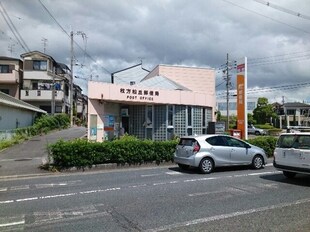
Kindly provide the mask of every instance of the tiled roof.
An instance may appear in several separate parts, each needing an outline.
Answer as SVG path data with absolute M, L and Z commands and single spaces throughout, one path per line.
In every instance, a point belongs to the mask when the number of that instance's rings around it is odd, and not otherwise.
M 36 112 L 44 113 L 46 114 L 47 112 L 39 108 L 25 102 L 17 99 L 0 91 L 0 104 L 2 104 L 17 108 L 19 108 Z
M 298 108 L 303 107 L 308 107 L 309 109 L 310 105 L 308 104 L 297 102 L 286 102 L 288 103 L 284 103 L 284 107 L 294 107 Z

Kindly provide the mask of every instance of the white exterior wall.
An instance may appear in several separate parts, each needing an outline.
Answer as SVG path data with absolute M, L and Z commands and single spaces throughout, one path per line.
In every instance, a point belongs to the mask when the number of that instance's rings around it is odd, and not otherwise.
M 0 130 L 7 130 L 16 129 L 17 121 L 18 123 L 18 128 L 19 128 L 25 127 L 33 125 L 34 118 L 35 116 L 35 112 L 21 109 L 19 108 L 15 108 L 4 105 L 0 105 Z

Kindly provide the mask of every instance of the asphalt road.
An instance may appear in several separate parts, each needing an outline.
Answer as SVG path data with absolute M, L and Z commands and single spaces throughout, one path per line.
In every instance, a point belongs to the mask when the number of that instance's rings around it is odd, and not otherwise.
M 55 143 L 58 139 L 69 140 L 76 138 L 80 138 L 86 134 L 86 127 L 73 127 L 71 128 L 59 131 L 55 131 L 46 135 L 38 136 L 33 137 L 26 141 L 22 143 L 6 149 L 0 152 L 0 178 L 4 178 L 8 176 L 37 175 L 43 174 L 44 175 L 48 173 L 48 172 L 38 168 L 40 165 L 47 160 L 47 154 L 48 156 L 47 148 L 48 144 Z
M 237 168 L 221 169 L 209 175 L 198 174 L 195 170 L 182 172 L 175 166 L 161 167 L 115 170 L 94 172 L 55 174 L 57 175 L 19 178 L 0 179 L 0 231 L 131 231 L 267 231 L 310 231 L 310 177 L 301 175 L 291 180 L 286 179 L 282 174 L 270 166 L 260 170 L 254 170 L 246 168 Z

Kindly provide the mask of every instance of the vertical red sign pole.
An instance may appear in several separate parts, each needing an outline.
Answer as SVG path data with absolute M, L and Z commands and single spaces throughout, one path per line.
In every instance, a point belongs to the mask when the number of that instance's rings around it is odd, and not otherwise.
M 242 61 L 237 63 L 237 129 L 241 131 L 241 135 L 242 139 L 246 139 L 248 138 L 247 129 L 248 122 L 247 115 L 247 58 L 245 57 Z

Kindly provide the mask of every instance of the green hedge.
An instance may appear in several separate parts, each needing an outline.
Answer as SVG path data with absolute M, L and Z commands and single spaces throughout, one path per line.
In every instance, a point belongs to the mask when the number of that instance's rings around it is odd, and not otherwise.
M 152 162 L 154 161 L 158 164 L 164 161 L 173 161 L 173 154 L 178 141 L 174 140 L 158 142 L 149 140 L 139 140 L 131 136 L 125 136 L 124 138 L 108 142 L 108 141 L 100 143 L 98 142 L 95 143 L 80 139 L 78 139 L 71 141 L 65 141 L 61 140 L 49 146 L 50 155 L 53 160 L 53 166 L 60 170 L 73 167 L 80 168 L 90 167 L 95 164 L 116 163 L 122 165 L 126 163 L 131 164 L 139 164 Z
M 248 142 L 256 146 L 260 147 L 265 150 L 266 153 L 268 157 L 272 157 L 275 147 L 276 144 L 277 138 L 270 136 L 259 136 L 252 139 L 249 139 Z

